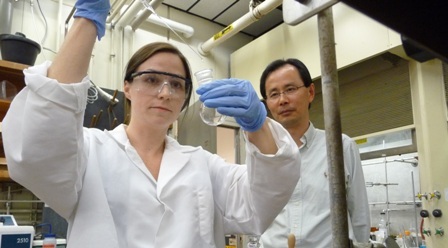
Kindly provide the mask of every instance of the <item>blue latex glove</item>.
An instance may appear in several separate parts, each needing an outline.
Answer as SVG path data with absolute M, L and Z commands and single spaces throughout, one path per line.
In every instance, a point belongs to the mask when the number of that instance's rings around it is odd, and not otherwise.
M 267 112 L 265 106 L 259 99 L 253 87 L 249 81 L 238 79 L 222 79 L 201 85 L 196 91 L 200 95 L 200 100 L 204 103 L 206 107 L 212 108 L 216 108 L 219 113 L 225 115 L 234 117 L 237 123 L 246 131 L 253 132 L 261 128 L 266 118 Z
M 92 21 L 93 21 L 96 26 L 98 39 L 99 41 L 105 34 L 105 26 L 106 20 L 110 10 L 110 0 L 77 0 L 76 5 L 75 3 L 76 11 L 73 17 L 83 17 Z

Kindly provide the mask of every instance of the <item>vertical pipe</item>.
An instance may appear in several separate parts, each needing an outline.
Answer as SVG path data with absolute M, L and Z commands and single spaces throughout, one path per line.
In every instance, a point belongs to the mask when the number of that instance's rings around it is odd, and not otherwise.
M 6 203 L 6 214 L 8 215 L 10 214 L 11 206 L 11 201 L 10 203 L 11 197 L 11 186 L 8 186 L 7 200 L 9 200 Z
M 389 225 L 390 221 L 389 210 L 390 206 L 389 195 L 389 188 L 388 176 L 387 165 L 387 161 L 386 157 L 384 157 L 384 161 L 385 177 L 386 196 L 386 208 L 385 212 L 386 216 L 386 226 L 387 234 L 390 234 Z
M 56 28 L 57 26 L 56 41 L 56 51 L 59 51 L 60 45 L 61 47 L 62 30 L 63 24 L 62 19 L 63 1 L 64 0 L 59 0 L 58 3 L 58 14 Z
M 341 127 L 339 105 L 339 91 L 337 71 L 334 35 L 333 16 L 331 7 L 318 13 L 318 25 L 321 68 L 321 73 L 325 128 L 326 132 L 326 142 L 330 187 L 330 191 L 333 245 L 334 248 L 346 248 L 350 245 L 348 232 L 347 209 L 345 185 L 345 177 L 342 144 Z
M 11 32 L 13 13 L 13 1 L 11 0 L 0 0 L 0 34 L 10 34 Z
M 419 231 L 418 220 L 417 207 L 415 199 L 416 194 L 415 193 L 415 188 L 414 175 L 412 170 L 411 172 L 412 184 L 413 202 L 414 209 L 415 221 L 415 236 L 416 234 L 415 241 L 415 245 L 418 245 L 418 235 Z

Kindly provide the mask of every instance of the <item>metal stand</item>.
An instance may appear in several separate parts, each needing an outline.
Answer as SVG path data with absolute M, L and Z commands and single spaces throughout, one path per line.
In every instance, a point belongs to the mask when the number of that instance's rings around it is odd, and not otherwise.
M 330 187 L 331 209 L 333 245 L 334 248 L 346 248 L 349 243 L 346 196 L 343 155 L 342 146 L 341 125 L 339 103 L 339 90 L 337 70 L 334 34 L 333 16 L 331 7 L 318 13 L 318 24 L 320 51 L 321 57 L 322 85 L 322 89 L 327 149 L 327 158 L 329 162 L 329 177 Z

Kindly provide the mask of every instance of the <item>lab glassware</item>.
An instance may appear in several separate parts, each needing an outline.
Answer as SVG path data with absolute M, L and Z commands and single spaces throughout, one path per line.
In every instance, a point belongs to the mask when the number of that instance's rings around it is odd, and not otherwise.
M 202 103 L 200 107 L 200 116 L 204 123 L 205 123 L 211 126 L 217 126 L 221 124 L 225 121 L 226 116 L 221 114 L 214 108 L 209 108 L 207 107 Z M 212 82 L 213 78 L 213 70 L 211 69 L 205 69 L 195 72 L 194 74 L 195 76 L 199 85 L 201 85 Z
M 256 235 L 248 235 L 248 239 L 247 248 L 258 248 L 260 247 L 260 243 L 259 242 L 260 236 Z
M 377 233 L 377 241 L 384 243 L 385 239 L 388 237 L 387 228 L 387 223 L 385 219 L 385 211 L 382 211 L 380 214 L 380 221 L 378 225 L 379 229 Z

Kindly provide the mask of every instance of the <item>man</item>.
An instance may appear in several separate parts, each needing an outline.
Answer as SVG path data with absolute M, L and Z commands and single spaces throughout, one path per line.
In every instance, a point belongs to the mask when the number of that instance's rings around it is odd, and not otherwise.
M 306 66 L 298 59 L 275 60 L 265 68 L 260 80 L 260 92 L 273 118 L 284 126 L 292 136 L 300 150 L 302 158 L 301 177 L 288 204 L 261 238 L 262 243 L 264 248 L 274 248 L 287 247 L 287 238 L 290 233 L 295 234 L 295 247 L 312 248 L 327 248 L 332 247 L 332 228 L 339 228 L 331 225 L 328 168 L 325 131 L 315 128 L 310 121 L 309 110 L 315 95 L 315 87 L 312 82 L 310 74 Z M 342 137 L 346 185 L 348 216 L 350 239 L 357 242 L 364 243 L 369 242 L 370 228 L 370 216 L 364 177 L 357 145 L 344 133 Z

